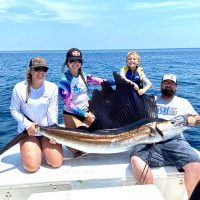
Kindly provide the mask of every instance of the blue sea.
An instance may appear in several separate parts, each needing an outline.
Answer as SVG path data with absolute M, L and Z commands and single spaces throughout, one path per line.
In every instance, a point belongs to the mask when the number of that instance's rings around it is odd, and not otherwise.
M 200 86 L 199 75 L 200 63 L 200 49 L 197 48 L 191 49 L 135 49 L 141 54 L 141 65 L 144 69 L 144 71 L 153 84 L 153 88 L 147 92 L 150 94 L 156 95 L 160 93 L 160 84 L 162 75 L 166 73 L 173 73 L 177 75 L 178 81 L 178 88 L 177 95 L 188 99 L 199 114 L 200 112 L 200 96 L 199 92 Z M 50 69 L 47 74 L 47 80 L 57 83 L 60 79 L 62 66 L 65 60 L 66 52 L 62 50 L 56 51 L 50 50 L 52 51 L 14 51 L 0 52 L 0 67 L 1 71 L 0 76 L 0 147 L 4 146 L 7 143 L 17 134 L 17 123 L 11 116 L 9 108 L 12 90 L 15 84 L 25 79 L 25 72 L 28 67 L 30 59 L 33 57 L 38 56 L 45 58 Z M 125 65 L 125 59 L 126 55 L 129 50 L 84 50 L 83 53 L 84 60 L 83 71 L 87 72 L 99 77 L 106 78 L 112 78 L 112 72 L 115 71 L 119 72 L 121 66 Z M 191 145 L 199 150 L 200 150 L 200 126 L 198 127 L 194 127 L 189 130 L 185 131 L 185 136 Z M 59 98 L 59 123 L 63 123 L 62 118 L 62 104 Z

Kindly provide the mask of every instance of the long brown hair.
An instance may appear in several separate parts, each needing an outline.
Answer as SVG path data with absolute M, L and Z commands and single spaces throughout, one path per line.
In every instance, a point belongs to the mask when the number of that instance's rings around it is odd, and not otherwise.
M 81 66 L 78 71 L 78 72 L 82 79 L 87 88 L 88 89 L 89 89 L 88 86 L 88 84 L 83 74 L 82 68 L 82 64 L 81 62 Z M 70 59 L 66 59 L 66 60 L 62 67 L 62 72 L 63 74 L 65 70 L 65 66 L 67 66 L 69 69 L 69 66 L 67 64 L 69 60 Z

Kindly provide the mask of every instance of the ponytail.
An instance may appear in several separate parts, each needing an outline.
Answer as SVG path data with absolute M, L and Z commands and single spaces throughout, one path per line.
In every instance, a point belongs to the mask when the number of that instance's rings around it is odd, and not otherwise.
M 26 79 L 27 83 L 26 92 L 26 105 L 27 103 L 28 102 L 31 90 L 32 78 L 32 76 L 30 72 L 31 69 L 29 68 L 26 73 Z
M 81 77 L 87 88 L 88 90 L 88 85 L 85 78 L 83 74 L 82 68 L 80 66 L 79 71 L 79 73 Z

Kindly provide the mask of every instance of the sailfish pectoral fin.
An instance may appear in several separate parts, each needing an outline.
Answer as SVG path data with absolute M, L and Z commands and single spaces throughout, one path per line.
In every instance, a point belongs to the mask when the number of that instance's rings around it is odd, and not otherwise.
M 149 125 L 150 132 L 150 136 L 154 136 L 158 133 L 160 136 L 164 137 L 164 136 L 161 130 L 156 126 L 155 125 L 155 129 L 150 126 Z
M 155 129 L 158 134 L 163 137 L 164 137 L 164 136 L 161 130 L 156 126 L 155 125 Z
M 149 135 L 151 136 L 155 136 L 156 134 L 156 130 L 150 126 L 149 125 L 150 133 Z

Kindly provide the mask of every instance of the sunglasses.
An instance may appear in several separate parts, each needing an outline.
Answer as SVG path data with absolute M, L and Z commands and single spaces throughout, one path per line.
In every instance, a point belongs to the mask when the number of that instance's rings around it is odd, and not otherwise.
M 69 60 L 70 63 L 78 62 L 82 64 L 82 60 L 80 59 L 76 60 Z
M 39 66 L 37 67 L 33 67 L 34 71 L 37 72 L 41 70 L 44 72 L 47 72 L 49 68 L 47 67 L 43 67 Z

